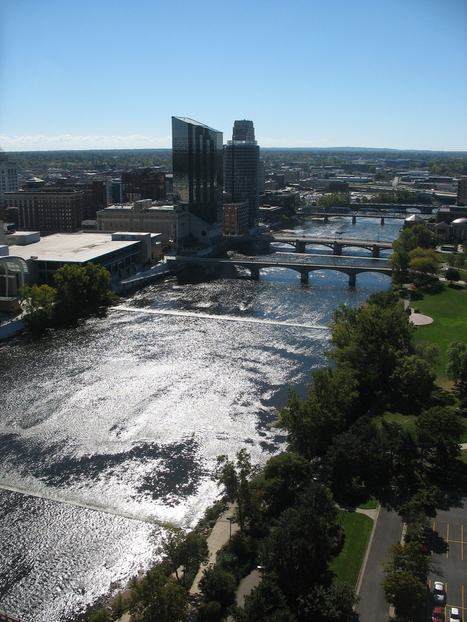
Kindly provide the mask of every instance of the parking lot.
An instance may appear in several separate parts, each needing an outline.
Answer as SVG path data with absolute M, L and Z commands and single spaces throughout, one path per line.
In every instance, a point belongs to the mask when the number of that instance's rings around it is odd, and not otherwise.
M 467 590 L 467 500 L 464 496 L 456 500 L 456 505 L 448 510 L 439 510 L 435 519 L 432 523 L 432 530 L 430 534 L 431 541 L 430 546 L 433 564 L 433 570 L 429 577 L 429 587 L 431 593 L 434 581 L 441 581 L 445 583 L 446 597 L 445 616 L 448 621 L 451 607 L 456 607 L 460 609 L 463 621 L 467 620 L 466 600 Z M 433 604 L 432 600 L 427 607 L 428 619 L 430 619 Z

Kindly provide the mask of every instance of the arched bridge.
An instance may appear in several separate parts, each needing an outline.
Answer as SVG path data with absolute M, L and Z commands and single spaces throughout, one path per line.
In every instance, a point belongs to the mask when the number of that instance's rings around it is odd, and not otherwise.
M 297 253 L 304 253 L 307 245 L 320 245 L 328 247 L 332 249 L 334 255 L 341 255 L 343 247 L 350 247 L 363 248 L 367 249 L 371 252 L 373 257 L 378 258 L 381 250 L 388 250 L 392 249 L 392 242 L 385 242 L 364 240 L 348 239 L 332 237 L 309 237 L 289 236 L 272 235 L 261 237 L 269 243 L 274 242 L 285 244 L 289 244 L 295 247 Z
M 332 270 L 341 272 L 349 276 L 349 285 L 355 285 L 357 274 L 369 272 L 378 273 L 391 277 L 391 269 L 385 262 L 375 266 L 361 265 L 329 264 L 310 261 L 299 262 L 285 261 L 246 259 L 229 259 L 207 258 L 192 256 L 177 256 L 175 257 L 167 257 L 167 265 L 172 269 L 181 270 L 191 265 L 195 265 L 203 267 L 207 274 L 213 274 L 217 266 L 235 265 L 249 270 L 252 279 L 258 279 L 261 269 L 274 267 L 285 268 L 293 270 L 300 273 L 300 281 L 305 284 L 308 283 L 309 273 L 318 270 Z

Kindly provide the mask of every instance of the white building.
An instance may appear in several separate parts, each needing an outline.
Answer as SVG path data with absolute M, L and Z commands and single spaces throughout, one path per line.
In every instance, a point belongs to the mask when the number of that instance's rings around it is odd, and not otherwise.
M 2 205 L 4 200 L 4 193 L 6 192 L 19 190 L 18 173 L 18 166 L 8 161 L 8 156 L 4 153 L 0 152 L 0 205 Z

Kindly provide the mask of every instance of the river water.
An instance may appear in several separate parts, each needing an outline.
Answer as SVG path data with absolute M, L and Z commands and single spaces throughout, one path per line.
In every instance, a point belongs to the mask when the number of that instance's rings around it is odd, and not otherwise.
M 15 340 L 0 345 L 0 489 L 0 609 L 27 622 L 56 622 L 68 620 L 98 598 L 124 585 L 131 576 L 146 569 L 155 555 L 151 535 L 156 524 L 167 521 L 191 529 L 220 493 L 210 476 L 220 453 L 232 457 L 245 446 L 259 465 L 285 448 L 284 436 L 272 426 L 276 410 L 285 404 L 288 386 L 295 386 L 303 396 L 312 370 L 326 362 L 323 353 L 329 346 L 327 326 L 338 304 L 357 305 L 372 293 L 389 287 L 389 278 L 376 274 L 358 275 L 356 287 L 349 287 L 347 275 L 332 271 L 313 272 L 308 286 L 302 286 L 297 272 L 276 268 L 261 273 L 259 282 L 244 278 L 180 284 L 174 276 L 139 291 L 111 310 L 105 319 L 91 319 L 77 329 L 57 331 L 34 343 Z M 345 217 L 325 225 L 312 220 L 294 233 L 390 241 L 397 237 L 402 221 L 362 220 L 353 225 Z M 349 249 L 343 253 L 369 258 L 369 251 Z M 329 249 L 309 247 L 307 253 L 330 255 Z M 293 249 L 275 246 L 279 258 Z

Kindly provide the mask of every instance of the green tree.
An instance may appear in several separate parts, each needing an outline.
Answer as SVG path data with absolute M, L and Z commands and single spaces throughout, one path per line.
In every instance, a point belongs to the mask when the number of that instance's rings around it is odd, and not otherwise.
M 436 373 L 426 360 L 414 354 L 412 355 L 402 356 L 398 359 L 393 372 L 389 378 L 392 385 L 392 402 L 397 410 L 404 414 L 419 414 L 421 409 L 429 404 L 431 394 L 435 387 Z
M 25 323 L 32 332 L 40 332 L 47 328 L 50 328 L 54 323 L 54 307 L 57 293 L 55 289 L 47 285 L 34 285 L 30 286 L 26 285 L 20 289 L 21 302 L 22 307 L 26 314 L 24 318 Z
M 89 617 L 89 622 L 111 622 L 113 618 L 112 613 L 107 609 L 101 609 L 99 610 L 91 613 Z
M 103 267 L 89 263 L 84 266 L 66 264 L 57 270 L 54 276 L 57 292 L 57 314 L 61 322 L 70 322 L 96 311 L 102 306 L 106 306 L 112 303 L 114 296 L 109 289 L 110 281 L 110 273 Z
M 440 237 L 429 230 L 424 223 L 404 229 L 397 239 L 393 241 L 392 246 L 395 251 L 402 251 L 409 252 L 417 248 L 428 249 L 435 249 L 436 247 L 441 241 Z
M 245 600 L 243 609 L 238 608 L 234 611 L 233 615 L 235 622 L 295 622 L 295 616 L 287 604 L 285 597 L 277 584 L 271 576 L 265 575 L 259 585 L 252 590 L 250 594 L 245 596 Z
M 252 487 L 261 493 L 263 511 L 269 519 L 279 517 L 282 511 L 293 505 L 298 495 L 308 483 L 311 477 L 311 463 L 303 457 L 293 453 L 288 452 L 270 458 L 260 474 L 252 483 Z
M 425 584 L 410 572 L 405 570 L 398 572 L 391 572 L 386 575 L 382 585 L 386 601 L 393 606 L 397 617 L 403 619 L 414 620 L 426 591 Z
M 165 622 L 185 622 L 188 611 L 188 599 L 186 590 L 172 577 L 164 575 L 159 569 L 155 568 L 147 572 L 145 577 L 132 588 L 129 601 L 129 608 L 131 616 L 131 622 Z
M 349 207 L 350 203 L 350 197 L 349 193 L 336 193 L 332 194 L 328 194 L 319 198 L 317 201 L 317 205 L 325 208 L 328 210 L 332 207 Z
M 407 539 L 416 538 L 420 535 L 423 529 L 428 526 L 429 519 L 436 517 L 437 507 L 436 500 L 434 494 L 429 491 L 423 489 L 418 491 L 407 501 L 399 507 L 398 512 L 399 515 L 407 527 Z
M 433 470 L 438 477 L 445 477 L 449 463 L 460 455 L 460 448 L 459 443 L 465 430 L 465 427 L 461 419 L 452 408 L 436 406 L 431 408 L 420 415 L 416 420 L 416 430 L 417 442 L 423 457 L 433 468 Z
M 250 480 L 258 473 L 258 469 L 251 464 L 251 458 L 249 453 L 245 449 L 241 449 L 236 456 L 236 461 L 229 461 L 226 455 L 219 456 L 217 459 L 217 467 L 213 475 L 213 479 L 225 487 L 226 494 L 229 501 L 233 503 L 237 502 L 237 511 L 240 528 L 243 532 L 248 513 L 251 509 L 252 499 L 250 484 Z
M 392 277 L 393 281 L 401 287 L 407 282 L 408 278 L 410 261 L 410 257 L 408 252 L 402 249 L 401 250 L 395 251 L 389 256 L 388 261 L 389 266 L 392 268 Z
M 234 603 L 237 586 L 236 578 L 231 573 L 217 565 L 205 570 L 199 583 L 199 587 L 205 603 L 214 601 L 220 603 L 222 616 L 221 619 L 229 607 Z
M 351 585 L 347 583 L 335 581 L 328 588 L 321 585 L 314 586 L 312 590 L 305 598 L 301 597 L 299 607 L 299 620 L 318 620 L 321 622 L 348 622 L 350 616 L 354 607 L 360 599 L 356 596 L 355 591 Z
M 397 617 L 413 619 L 425 593 L 426 578 L 432 566 L 430 559 L 424 553 L 419 542 L 408 542 L 403 545 L 398 543 L 392 546 L 390 550 L 391 556 L 388 562 L 384 562 L 385 572 L 385 578 L 382 585 L 386 601 L 394 606 Z
M 418 247 L 409 252 L 410 260 L 409 269 L 416 285 L 423 286 L 438 276 L 440 268 L 440 263 L 435 251 L 432 249 Z
M 456 341 L 450 343 L 447 349 L 446 355 L 448 363 L 447 364 L 446 371 L 447 377 L 455 383 L 458 391 L 463 395 L 467 394 L 467 344 L 460 341 Z
M 160 543 L 158 552 L 168 559 L 171 565 L 172 571 L 175 573 L 177 581 L 186 587 L 186 583 L 187 577 L 193 578 L 200 564 L 204 562 L 208 559 L 209 551 L 205 536 L 193 531 L 186 533 L 179 528 L 169 525 L 165 525 L 163 534 L 157 533 L 157 538 Z M 179 570 L 183 572 L 179 576 Z
M 413 353 L 412 336 L 415 329 L 401 301 L 395 292 L 381 292 L 369 297 L 366 303 L 354 309 L 341 304 L 334 312 L 331 327 L 331 338 L 335 349 L 329 353 L 330 358 L 336 361 L 339 367 L 347 363 L 356 373 L 359 381 L 360 395 L 363 405 L 368 406 L 373 402 L 376 396 L 383 394 L 391 389 L 389 378 L 394 371 L 401 356 Z
M 312 482 L 300 499 L 300 505 L 289 508 L 282 513 L 266 539 L 262 542 L 260 555 L 267 574 L 272 573 L 277 579 L 277 583 L 284 594 L 290 607 L 296 608 L 297 600 L 300 596 L 309 592 L 315 584 L 321 584 L 331 579 L 327 564 L 340 552 L 343 541 L 343 531 L 341 526 L 336 523 L 337 508 L 328 488 Z
M 288 440 L 292 447 L 305 458 L 310 459 L 324 454 L 333 437 L 343 431 L 353 419 L 358 403 L 358 383 L 355 371 L 348 365 L 342 365 L 336 369 L 328 367 L 312 372 L 313 382 L 304 401 L 293 391 L 289 392 L 287 407 L 281 410 L 277 426 L 286 430 Z
M 444 277 L 452 284 L 452 282 L 456 282 L 460 280 L 460 275 L 458 270 L 452 267 L 446 269 Z

